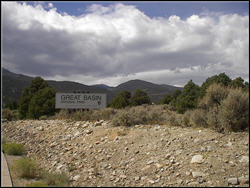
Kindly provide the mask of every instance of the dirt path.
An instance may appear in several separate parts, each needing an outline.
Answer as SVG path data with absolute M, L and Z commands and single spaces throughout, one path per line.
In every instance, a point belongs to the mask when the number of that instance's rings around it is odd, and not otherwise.
M 38 161 L 42 167 L 52 171 L 65 171 L 71 179 L 73 186 L 200 186 L 249 186 L 249 133 L 245 132 L 226 134 L 221 134 L 211 130 L 202 128 L 191 128 L 173 127 L 166 125 L 137 125 L 131 128 L 119 127 L 113 127 L 108 121 L 90 122 L 79 121 L 77 122 L 72 122 L 61 120 L 52 120 L 30 121 L 19 121 L 7 122 L 2 125 L 2 134 L 8 138 L 24 144 L 28 151 L 28 156 Z

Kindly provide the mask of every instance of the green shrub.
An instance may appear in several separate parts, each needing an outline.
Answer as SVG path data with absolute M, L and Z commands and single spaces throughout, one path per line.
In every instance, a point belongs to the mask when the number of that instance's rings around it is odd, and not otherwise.
M 63 173 L 56 173 L 58 172 L 51 173 L 47 173 L 49 172 L 45 171 L 42 176 L 42 177 L 46 183 L 50 186 L 58 186 L 65 187 L 69 186 L 69 179 L 66 174 L 62 172 Z
M 37 181 L 26 185 L 25 187 L 48 187 L 48 185 L 42 182 Z
M 24 154 L 25 150 L 23 145 L 22 144 L 12 143 L 8 143 L 10 144 L 5 144 L 1 145 L 3 146 L 3 152 L 8 154 L 9 155 L 20 155 Z
M 6 144 L 7 143 L 7 139 L 3 136 L 1 138 L 1 142 L 2 144 Z
M 7 108 L 5 109 L 3 109 L 2 113 L 2 117 L 3 119 L 7 119 L 8 121 L 17 120 L 18 120 L 18 114 L 17 110 L 11 110 Z
M 26 157 L 25 157 L 18 160 L 14 161 L 14 169 L 20 177 L 25 178 L 35 178 L 40 177 L 41 173 L 40 169 L 38 167 L 35 162 L 30 159 Z
M 44 115 L 40 117 L 39 120 L 47 120 L 48 118 L 48 116 L 46 115 Z
M 221 105 L 219 109 L 219 115 L 218 113 L 220 123 L 222 127 L 224 130 L 229 131 L 238 131 L 246 129 L 249 125 L 249 93 L 247 92 L 243 92 L 243 90 L 241 89 L 231 89 L 226 99 L 223 100 Z

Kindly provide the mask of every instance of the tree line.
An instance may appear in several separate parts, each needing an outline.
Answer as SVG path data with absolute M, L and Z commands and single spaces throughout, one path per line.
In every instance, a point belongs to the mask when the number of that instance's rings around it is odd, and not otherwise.
M 188 110 L 197 108 L 198 102 L 202 100 L 206 94 L 209 87 L 213 84 L 219 84 L 225 87 L 230 88 L 240 88 L 246 93 L 249 89 L 249 83 L 245 81 L 240 77 L 238 77 L 233 80 L 224 73 L 220 73 L 220 74 L 212 76 L 206 79 L 206 81 L 200 86 L 196 84 L 191 80 L 184 86 L 183 90 L 177 90 L 172 94 L 167 94 L 156 104 L 167 104 L 171 106 L 173 110 L 183 114 Z M 19 104 L 15 101 L 7 106 L 8 108 L 13 109 L 18 109 L 19 119 L 37 119 L 44 115 L 54 115 L 55 111 L 55 96 L 56 92 L 54 88 L 50 87 L 47 82 L 40 77 L 36 77 L 29 86 L 25 88 L 22 94 Z M 124 108 L 128 106 L 136 106 L 144 104 L 153 104 L 145 91 L 138 89 L 132 94 L 128 91 L 123 91 L 115 96 L 109 105 L 107 106 L 118 109 Z

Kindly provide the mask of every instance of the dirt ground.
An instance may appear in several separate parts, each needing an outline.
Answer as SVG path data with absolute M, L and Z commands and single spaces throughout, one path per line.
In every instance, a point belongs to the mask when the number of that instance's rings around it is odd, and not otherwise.
M 109 121 L 90 122 L 82 121 L 48 120 L 26 120 L 24 121 L 17 121 L 7 122 L 2 125 L 2 134 L 9 139 L 24 144 L 27 149 L 28 156 L 38 162 L 40 166 L 51 171 L 63 171 L 70 177 L 72 186 L 150 186 L 164 187 L 173 186 L 179 187 L 186 186 L 196 187 L 215 186 L 237 186 L 249 187 L 249 132 L 241 132 L 226 134 L 221 134 L 210 129 L 187 127 L 175 127 L 167 125 L 138 125 L 131 127 L 113 127 Z

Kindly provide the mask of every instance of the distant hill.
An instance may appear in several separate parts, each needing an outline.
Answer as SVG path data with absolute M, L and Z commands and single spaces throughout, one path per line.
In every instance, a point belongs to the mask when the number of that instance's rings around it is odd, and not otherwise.
M 182 88 L 164 84 L 160 85 L 148 82 L 141 80 L 132 80 L 121 84 L 116 87 L 111 87 L 103 84 L 99 84 L 90 86 L 70 81 L 60 81 L 46 80 L 50 86 L 51 86 L 58 92 L 68 92 L 68 93 L 76 91 L 84 91 L 92 93 L 107 93 L 107 102 L 110 103 L 115 95 L 125 90 L 126 90 L 132 93 L 137 89 L 140 89 L 146 92 L 153 102 L 159 101 L 163 96 L 167 94 L 171 94 L 178 89 L 182 90 Z M 3 106 L 10 103 L 14 101 L 19 101 L 23 91 L 25 87 L 29 86 L 34 77 L 32 77 L 20 74 L 12 73 L 6 69 L 2 68 L 2 102 Z
M 182 88 L 164 84 L 164 85 L 155 84 L 150 82 L 145 81 L 136 79 L 137 80 L 131 80 L 127 82 L 121 84 L 116 87 L 112 90 L 114 94 L 116 94 L 125 90 L 129 91 L 132 93 L 133 93 L 137 90 L 135 89 L 140 89 L 146 92 L 150 98 L 152 102 L 158 102 L 164 95 L 168 94 L 172 94 L 176 89 L 182 90 Z
M 115 88 L 104 84 L 95 84 L 97 85 L 92 85 L 92 86 L 106 89 L 111 91 Z

